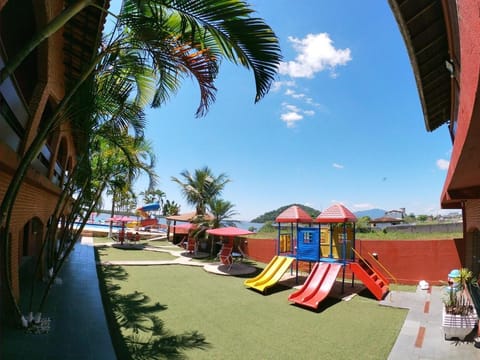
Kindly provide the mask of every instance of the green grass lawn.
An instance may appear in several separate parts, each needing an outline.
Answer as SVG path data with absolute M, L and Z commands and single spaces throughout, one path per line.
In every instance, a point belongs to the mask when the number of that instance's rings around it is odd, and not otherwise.
M 122 249 L 109 246 L 97 246 L 96 248 L 98 252 L 101 257 L 101 261 L 108 261 L 135 260 L 141 261 L 144 260 L 173 260 L 177 257 L 165 252 L 142 250 L 132 248 L 128 248 L 128 244 L 127 247 Z
M 378 302 L 365 291 L 348 302 L 327 298 L 316 312 L 295 306 L 288 302 L 288 295 L 295 290 L 280 286 L 266 296 L 244 287 L 243 282 L 246 278 L 215 275 L 205 272 L 202 268 L 177 265 L 143 267 L 137 266 L 101 268 L 109 289 L 107 303 L 114 310 L 116 319 L 123 326 L 114 338 L 116 349 L 129 349 L 132 358 L 154 358 L 155 354 L 179 351 L 192 359 L 348 359 L 352 358 L 371 359 L 386 359 L 406 318 L 407 311 L 379 306 Z M 139 325 L 148 327 L 151 323 L 151 314 L 162 321 L 155 325 L 155 331 L 147 330 L 146 336 L 154 335 L 158 341 L 155 345 L 145 346 L 145 336 L 134 335 L 132 329 Z M 103 261 L 104 254 L 100 250 L 99 254 Z

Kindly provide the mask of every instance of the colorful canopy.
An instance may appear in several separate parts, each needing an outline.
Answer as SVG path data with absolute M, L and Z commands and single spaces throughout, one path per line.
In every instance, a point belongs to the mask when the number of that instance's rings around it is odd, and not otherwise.
M 314 221 L 309 214 L 300 207 L 296 205 L 293 205 L 285 210 L 276 217 L 275 222 L 280 223 L 311 223 Z
M 239 228 L 235 227 L 224 227 L 222 228 L 210 229 L 206 231 L 208 233 L 212 235 L 221 236 L 227 236 L 225 237 L 232 236 L 239 236 L 253 234 L 253 232 Z
M 159 209 L 160 207 L 160 206 L 159 202 L 155 202 L 153 203 L 147 204 L 143 206 L 138 208 L 137 210 L 144 211 L 155 211 Z
M 349 210 L 341 204 L 334 204 L 322 212 L 315 220 L 316 223 L 337 223 L 352 222 L 356 222 L 357 220 L 356 216 Z

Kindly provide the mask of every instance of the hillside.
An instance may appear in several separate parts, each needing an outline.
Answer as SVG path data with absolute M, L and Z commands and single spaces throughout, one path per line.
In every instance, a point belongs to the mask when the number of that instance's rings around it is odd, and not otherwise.
M 316 209 L 304 205 L 298 204 L 292 204 L 284 206 L 283 206 L 275 210 L 270 211 L 263 214 L 251 220 L 251 222 L 257 223 L 274 222 L 277 216 L 285 210 L 290 207 L 296 205 L 298 206 L 308 213 L 312 218 L 316 218 L 320 213 L 320 211 Z
M 374 208 L 376 209 L 372 209 L 354 212 L 355 216 L 358 218 L 363 218 L 361 217 L 367 216 L 371 218 L 369 219 L 374 219 L 382 217 L 385 215 L 385 211 L 386 210 Z

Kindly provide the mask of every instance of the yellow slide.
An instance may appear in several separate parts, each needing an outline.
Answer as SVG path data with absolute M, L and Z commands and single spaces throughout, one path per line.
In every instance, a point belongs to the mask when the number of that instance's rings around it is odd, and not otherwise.
M 245 286 L 255 289 L 263 293 L 267 288 L 272 286 L 276 284 L 291 265 L 295 258 L 290 257 L 280 256 L 275 256 L 260 274 L 253 278 L 247 279 L 244 283 Z

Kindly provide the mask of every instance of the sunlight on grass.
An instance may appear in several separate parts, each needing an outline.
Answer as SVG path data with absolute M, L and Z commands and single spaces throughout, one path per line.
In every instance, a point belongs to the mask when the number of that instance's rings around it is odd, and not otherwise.
M 382 307 L 366 291 L 347 302 L 329 298 L 322 303 L 318 313 L 289 304 L 288 296 L 294 289 L 280 287 L 266 297 L 243 286 L 244 278 L 213 275 L 200 268 L 176 265 L 151 267 L 124 267 L 128 277 L 127 281 L 111 279 L 112 285 L 118 288 L 117 293 L 123 295 L 138 292 L 168 308 L 156 315 L 164 321 L 164 326 L 172 333 L 199 332 L 211 346 L 204 349 L 187 350 L 186 355 L 193 359 L 266 359 L 275 357 L 312 359 L 317 358 L 345 358 L 386 359 L 406 318 L 407 310 Z

